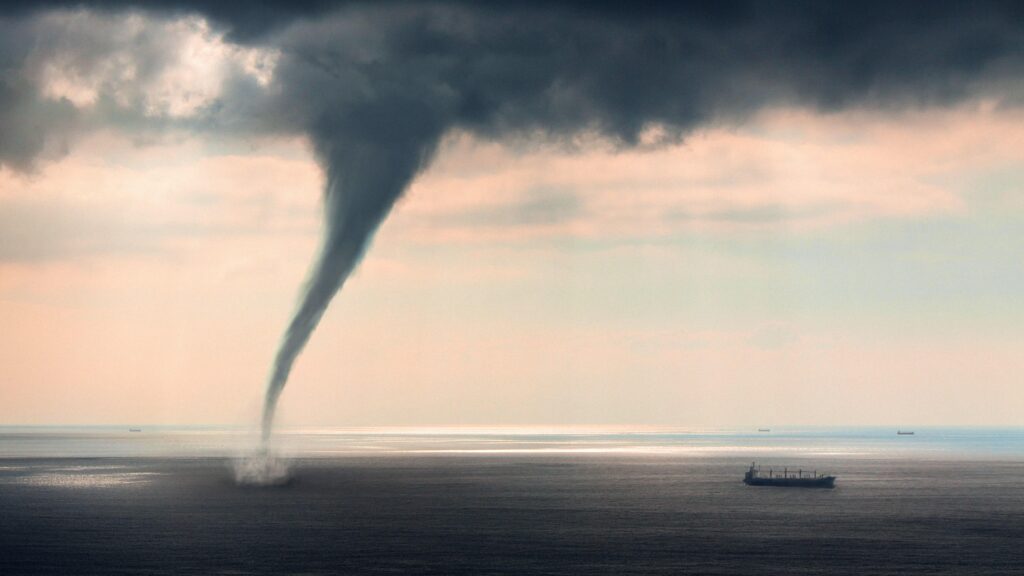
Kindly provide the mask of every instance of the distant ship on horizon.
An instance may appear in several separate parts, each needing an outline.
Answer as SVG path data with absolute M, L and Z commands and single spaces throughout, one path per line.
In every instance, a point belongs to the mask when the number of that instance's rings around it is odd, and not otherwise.
M 897 435 L 913 435 L 916 433 L 913 431 L 906 431 L 898 430 L 897 433 Z
M 791 473 L 786 467 L 780 475 L 775 475 L 774 470 L 770 469 L 767 476 L 762 476 L 760 467 L 753 463 L 744 476 L 743 482 L 750 486 L 800 487 L 805 488 L 834 488 L 836 477 L 832 475 L 818 475 L 817 471 L 807 474 L 801 469 Z

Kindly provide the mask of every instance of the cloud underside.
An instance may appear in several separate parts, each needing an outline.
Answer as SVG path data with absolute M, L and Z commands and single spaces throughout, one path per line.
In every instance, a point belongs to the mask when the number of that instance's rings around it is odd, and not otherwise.
M 782 106 L 832 110 L 854 107 L 893 109 L 950 105 L 970 98 L 989 97 L 1011 107 L 1019 104 L 1024 68 L 1024 16 L 1018 5 L 995 2 L 969 4 L 894 2 L 852 6 L 833 6 L 746 2 L 696 6 L 647 3 L 629 11 L 588 3 L 381 3 L 263 3 L 263 10 L 234 13 L 222 3 L 147 4 L 148 11 L 126 2 L 101 2 L 70 10 L 58 1 L 33 10 L 8 8 L 0 23 L 0 164 L 29 169 L 36 158 L 60 156 L 80 132 L 111 124 L 133 132 L 159 131 L 171 124 L 198 131 L 309 135 L 323 160 L 355 146 L 405 147 L 421 152 L 455 129 L 497 139 L 541 136 L 569 142 L 580 133 L 598 133 L 629 147 L 654 134 L 656 141 L 674 142 L 703 124 L 740 124 L 761 108 Z

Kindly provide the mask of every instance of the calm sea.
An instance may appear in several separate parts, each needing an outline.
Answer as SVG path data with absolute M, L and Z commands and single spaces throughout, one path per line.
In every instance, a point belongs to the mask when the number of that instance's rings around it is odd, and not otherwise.
M 897 436 L 892 428 L 668 431 L 497 429 L 309 430 L 287 432 L 274 441 L 288 483 L 272 487 L 241 486 L 234 480 L 238 463 L 256 446 L 252 433 L 230 429 L 94 427 L 72 428 L 0 427 L 0 574 L 884 574 L 1024 574 L 1024 429 L 917 428 L 914 435 Z M 740 482 L 744 469 L 755 459 L 761 466 L 833 473 L 839 477 L 834 490 L 747 487 Z

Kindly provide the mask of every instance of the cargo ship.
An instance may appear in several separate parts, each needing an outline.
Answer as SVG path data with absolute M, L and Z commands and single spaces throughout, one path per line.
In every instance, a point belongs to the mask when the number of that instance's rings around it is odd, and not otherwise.
M 776 474 L 772 468 L 765 476 L 759 467 L 753 463 L 744 476 L 743 482 L 748 485 L 755 486 L 797 487 L 812 488 L 834 488 L 836 477 L 831 475 L 820 475 L 815 471 L 809 473 L 802 470 L 790 471 L 785 467 L 781 473 Z

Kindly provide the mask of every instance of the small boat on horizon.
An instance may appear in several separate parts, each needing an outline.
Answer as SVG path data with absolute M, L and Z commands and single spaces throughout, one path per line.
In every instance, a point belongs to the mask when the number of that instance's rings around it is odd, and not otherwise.
M 141 428 L 129 428 L 129 432 L 140 432 L 142 431 Z
M 913 431 L 906 431 L 898 430 L 897 433 L 897 435 L 913 435 L 916 433 Z
M 772 430 L 768 428 L 760 428 L 759 427 L 758 432 L 769 432 Z
M 762 474 L 761 469 L 753 462 L 744 476 L 743 482 L 750 486 L 800 487 L 805 488 L 834 488 L 836 477 L 832 475 L 819 475 L 816 470 L 810 473 L 806 473 L 801 469 L 791 473 L 788 468 L 784 468 L 780 475 L 776 475 L 773 469 L 769 469 L 768 476 Z

